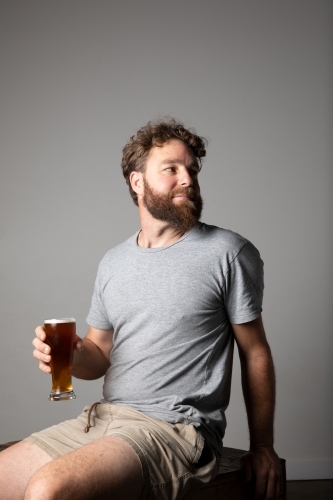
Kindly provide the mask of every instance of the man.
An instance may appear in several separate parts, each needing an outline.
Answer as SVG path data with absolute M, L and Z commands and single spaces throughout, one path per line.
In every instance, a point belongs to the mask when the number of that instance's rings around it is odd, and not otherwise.
M 250 433 L 250 451 L 244 456 L 243 467 L 246 480 L 256 476 L 256 498 L 271 500 L 279 495 L 282 481 L 279 460 L 273 448 L 273 422 L 275 391 L 274 369 L 261 318 L 262 284 L 262 261 L 252 244 L 237 234 L 199 222 L 202 206 L 198 177 L 205 151 L 205 140 L 172 118 L 163 122 L 149 123 L 133 136 L 123 150 L 122 169 L 133 199 L 139 210 L 141 230 L 122 244 L 109 251 L 100 263 L 90 310 L 87 320 L 90 327 L 86 337 L 77 341 L 73 370 L 74 376 L 84 379 L 105 378 L 102 401 L 86 408 L 78 418 L 35 434 L 0 454 L 0 481 L 7 486 L 1 489 L 1 499 L 52 500 L 105 498 L 120 499 L 179 499 L 190 489 L 210 480 L 217 474 L 225 426 L 224 412 L 229 402 L 234 337 L 238 346 L 242 369 L 242 380 Z M 50 373 L 51 352 L 45 341 L 46 336 L 43 327 L 37 327 L 34 354 L 43 372 Z

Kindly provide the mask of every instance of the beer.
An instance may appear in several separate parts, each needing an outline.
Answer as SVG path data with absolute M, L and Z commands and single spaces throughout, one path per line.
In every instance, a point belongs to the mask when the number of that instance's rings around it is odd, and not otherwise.
M 49 399 L 53 401 L 72 399 L 76 398 L 72 385 L 72 378 L 71 373 L 73 361 L 74 347 L 76 332 L 76 326 L 75 319 L 71 318 L 64 318 L 60 319 L 50 319 L 44 321 L 44 326 L 47 336 L 46 342 L 51 348 L 51 363 L 50 363 L 52 374 L 52 390 Z

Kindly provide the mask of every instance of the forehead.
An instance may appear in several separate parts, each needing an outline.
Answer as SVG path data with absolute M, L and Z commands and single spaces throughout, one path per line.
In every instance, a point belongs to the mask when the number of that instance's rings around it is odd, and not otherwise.
M 176 139 L 170 139 L 161 146 L 155 146 L 151 149 L 147 158 L 146 166 L 150 165 L 155 164 L 155 165 L 168 163 L 178 163 L 187 165 L 198 164 L 197 160 L 193 152 L 190 147 L 186 145 L 183 141 Z

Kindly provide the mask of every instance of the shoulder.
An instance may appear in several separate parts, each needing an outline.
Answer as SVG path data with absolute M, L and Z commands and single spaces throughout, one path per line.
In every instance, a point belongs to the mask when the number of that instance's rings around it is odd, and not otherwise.
M 119 264 L 120 262 L 125 260 L 135 247 L 135 242 L 137 237 L 137 233 L 126 240 L 107 251 L 101 260 L 98 267 L 98 274 L 101 275 L 105 274 L 106 271 L 112 269 L 115 264 Z
M 200 223 L 195 230 L 194 239 L 197 239 L 203 247 L 205 252 L 211 256 L 215 255 L 218 260 L 222 259 L 223 267 L 226 271 L 234 261 L 253 262 L 262 263 L 259 251 L 248 239 L 237 233 L 231 230 L 220 228 L 216 226 Z
M 210 225 L 204 223 L 200 223 L 197 227 L 195 236 L 199 239 L 204 242 L 212 248 L 216 246 L 220 249 L 222 248 L 226 251 L 236 254 L 246 245 L 251 242 L 239 234 L 231 230 L 222 228 L 216 226 Z

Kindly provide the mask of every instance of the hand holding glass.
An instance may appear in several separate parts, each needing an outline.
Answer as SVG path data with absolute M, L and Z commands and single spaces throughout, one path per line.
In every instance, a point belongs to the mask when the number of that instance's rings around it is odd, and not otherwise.
M 74 318 L 62 318 L 60 319 L 49 319 L 44 321 L 44 327 L 47 337 L 45 341 L 51 348 L 51 360 L 50 364 L 52 373 L 52 389 L 48 399 L 53 401 L 68 400 L 76 398 L 72 385 L 72 370 L 74 350 L 76 335 L 76 324 Z

